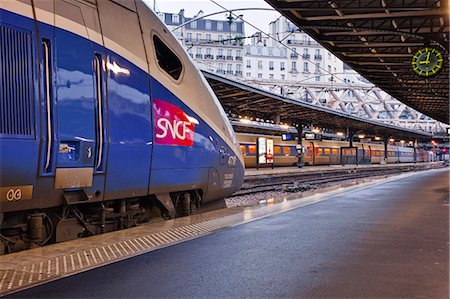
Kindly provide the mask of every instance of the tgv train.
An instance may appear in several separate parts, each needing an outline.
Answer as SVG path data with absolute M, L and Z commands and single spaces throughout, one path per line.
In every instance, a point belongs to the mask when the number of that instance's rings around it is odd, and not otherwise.
M 141 0 L 0 0 L 1 65 L 0 148 L 1 181 L 0 190 L 0 252 L 10 252 L 54 241 L 61 241 L 127 227 L 146 221 L 154 215 L 169 217 L 186 214 L 200 205 L 226 197 L 240 188 L 244 178 L 244 161 L 232 128 L 220 104 L 203 76 L 167 28 Z
M 315 140 L 303 140 L 302 144 L 303 162 L 308 165 L 354 164 L 357 162 L 361 164 L 367 163 L 378 164 L 384 159 L 384 144 L 379 144 L 354 142 L 354 148 L 349 148 L 349 142 L 325 140 L 321 141 Z M 287 166 L 296 165 L 298 160 L 297 146 L 297 140 L 285 141 L 279 136 L 264 136 L 255 134 L 243 133 L 238 133 L 237 135 L 244 158 L 246 167 L 256 167 L 257 147 L 257 138 L 262 137 L 273 139 L 274 143 L 273 150 L 273 161 L 274 166 Z M 410 147 L 395 146 L 389 145 L 387 155 L 387 163 L 405 163 L 414 162 L 414 149 Z M 433 161 L 433 153 L 420 149 L 416 149 L 416 162 L 422 162 Z

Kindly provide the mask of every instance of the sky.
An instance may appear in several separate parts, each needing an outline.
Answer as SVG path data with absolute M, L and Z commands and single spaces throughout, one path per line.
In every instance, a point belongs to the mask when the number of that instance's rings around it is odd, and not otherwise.
M 239 1 L 231 0 L 213 0 L 227 9 L 250 8 L 260 9 L 258 8 L 271 9 L 269 10 L 260 10 L 234 11 L 236 15 L 243 14 L 244 16 L 244 20 L 250 23 L 264 32 L 269 32 L 269 23 L 277 19 L 280 15 L 277 11 L 273 10 L 271 6 L 262 0 Z M 185 9 L 185 17 L 192 17 L 202 10 L 206 16 L 206 14 L 223 11 L 224 10 L 210 0 L 186 0 L 182 1 L 178 0 L 155 0 L 156 6 L 156 11 L 162 12 L 177 13 L 183 8 Z M 245 24 L 245 34 L 248 36 L 258 31 L 247 24 Z M 221 19 L 226 20 L 227 14 L 224 12 L 210 17 L 212 19 Z M 154 0 L 143 0 L 153 9 Z

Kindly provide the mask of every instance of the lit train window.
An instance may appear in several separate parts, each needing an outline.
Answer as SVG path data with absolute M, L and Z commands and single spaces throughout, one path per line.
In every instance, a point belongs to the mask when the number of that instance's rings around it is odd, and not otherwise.
M 249 145 L 248 148 L 249 153 L 252 154 L 256 154 L 256 145 Z
M 179 79 L 182 71 L 182 65 L 180 60 L 171 50 L 171 49 L 166 46 L 163 41 L 162 41 L 154 34 L 153 39 L 156 55 L 158 65 L 166 72 L 177 81 Z
M 333 148 L 332 150 L 332 154 L 335 155 L 339 155 L 339 150 L 337 148 Z
M 331 153 L 331 149 L 329 148 L 324 148 L 323 151 L 325 152 L 322 152 L 326 155 L 330 155 Z
M 279 146 L 274 146 L 274 154 L 281 154 L 281 147 Z
M 283 154 L 288 155 L 290 155 L 291 149 L 290 148 L 285 146 L 284 148 L 283 146 Z
M 245 155 L 246 153 L 246 146 L 244 145 L 240 145 L 241 152 Z

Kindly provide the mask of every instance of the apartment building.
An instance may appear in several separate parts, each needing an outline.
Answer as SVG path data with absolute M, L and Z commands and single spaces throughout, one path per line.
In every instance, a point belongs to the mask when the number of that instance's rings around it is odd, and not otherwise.
M 200 68 L 223 75 L 242 76 L 242 67 L 244 43 L 244 23 L 241 16 L 231 20 L 195 19 L 201 16 L 202 12 L 193 17 L 186 17 L 182 8 L 179 13 L 159 13 L 158 16 L 165 23 L 194 60 L 199 64 Z

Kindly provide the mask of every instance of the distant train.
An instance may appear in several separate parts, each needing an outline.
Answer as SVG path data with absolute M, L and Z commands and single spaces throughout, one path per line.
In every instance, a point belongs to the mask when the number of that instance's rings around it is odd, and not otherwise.
M 133 226 L 156 216 L 173 217 L 186 214 L 200 205 L 224 198 L 239 189 L 244 180 L 244 161 L 230 123 L 218 100 L 203 76 L 182 47 L 159 18 L 141 0 L 64 1 L 0 0 L 0 75 L 1 79 L 0 108 L 0 253 L 11 252 L 51 242 L 57 242 Z
M 303 161 L 305 165 L 322 165 L 345 164 L 368 164 L 366 163 L 379 164 L 384 158 L 384 145 L 380 144 L 353 142 L 354 148 L 349 148 L 349 142 L 325 140 L 321 141 L 315 140 L 303 140 L 302 145 Z M 238 133 L 237 136 L 244 159 L 246 167 L 256 167 L 257 149 L 256 141 L 258 137 L 264 137 L 274 140 L 273 155 L 274 166 L 289 166 L 297 164 L 297 149 L 298 145 L 296 140 L 290 141 L 283 141 L 280 136 L 266 136 L 256 134 Z M 389 145 L 387 155 L 387 163 L 409 163 L 414 162 L 414 149 L 410 147 L 395 146 Z M 434 160 L 433 153 L 420 149 L 416 149 L 416 162 L 425 162 Z

